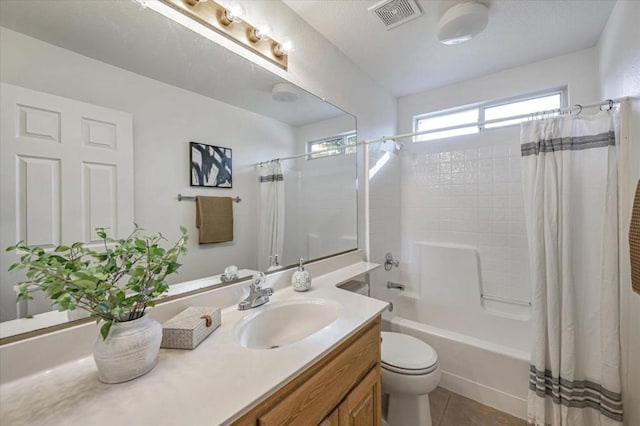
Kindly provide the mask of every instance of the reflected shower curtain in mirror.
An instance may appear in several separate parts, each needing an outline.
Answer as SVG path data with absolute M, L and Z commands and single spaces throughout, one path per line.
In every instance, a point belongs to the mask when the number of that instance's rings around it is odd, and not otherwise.
M 528 406 L 528 420 L 532 425 L 622 425 L 622 405 L 620 372 L 617 165 L 613 111 L 602 111 L 595 115 L 562 116 L 522 123 L 521 132 L 522 167 L 527 228 L 531 263 L 534 338 L 530 371 Z
M 284 243 L 285 215 L 285 198 L 284 177 L 280 160 L 274 160 L 260 167 L 260 176 L 259 180 L 260 190 L 259 232 L 258 263 L 260 270 L 266 270 L 271 263 L 271 258 L 275 255 L 282 256 Z

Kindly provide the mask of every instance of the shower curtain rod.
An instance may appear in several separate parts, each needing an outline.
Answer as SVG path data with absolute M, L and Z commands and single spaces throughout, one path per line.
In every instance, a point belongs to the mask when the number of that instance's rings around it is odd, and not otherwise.
M 524 118 L 534 118 L 538 116 L 568 112 L 577 109 L 581 112 L 585 109 L 607 105 L 611 106 L 634 99 L 639 98 L 626 96 L 585 105 L 576 104 L 569 107 L 540 111 L 503 118 L 495 119 L 463 124 L 441 128 L 381 137 L 373 139 L 366 139 L 353 144 L 345 145 L 339 148 L 346 148 L 367 145 L 374 143 L 389 141 L 440 132 L 454 130 L 467 127 L 474 126 L 482 127 L 486 125 Z M 281 161 L 306 157 L 310 155 L 314 155 L 336 150 L 336 147 L 322 150 L 284 157 L 274 159 L 257 163 L 261 167 L 265 166 L 272 161 Z M 395 144 L 400 150 L 403 144 Z

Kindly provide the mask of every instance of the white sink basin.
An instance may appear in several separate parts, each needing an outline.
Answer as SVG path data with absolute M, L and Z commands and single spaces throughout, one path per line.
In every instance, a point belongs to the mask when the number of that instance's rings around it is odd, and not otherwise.
M 235 336 L 240 345 L 250 349 L 270 349 L 285 346 L 299 341 L 326 327 L 337 319 L 341 311 L 342 307 L 339 303 L 328 300 L 315 298 L 308 298 L 277 302 L 270 302 L 255 312 L 246 316 L 235 325 Z

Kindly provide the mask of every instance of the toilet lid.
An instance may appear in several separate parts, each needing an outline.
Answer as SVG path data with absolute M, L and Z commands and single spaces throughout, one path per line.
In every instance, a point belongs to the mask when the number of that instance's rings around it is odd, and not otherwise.
M 428 344 L 418 339 L 411 336 L 399 333 L 389 332 L 382 332 L 381 356 L 382 360 L 382 367 L 392 371 L 409 374 L 426 374 L 436 369 L 438 360 L 436 351 Z

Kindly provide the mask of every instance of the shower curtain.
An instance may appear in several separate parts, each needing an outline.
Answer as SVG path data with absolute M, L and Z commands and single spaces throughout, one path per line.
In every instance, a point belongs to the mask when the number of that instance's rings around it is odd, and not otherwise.
M 260 207 L 259 230 L 258 255 L 258 263 L 260 270 L 265 270 L 270 266 L 272 257 L 277 254 L 282 259 L 284 242 L 285 210 L 285 198 L 284 177 L 280 160 L 274 160 L 260 168 L 260 176 L 259 180 L 260 190 Z
M 594 115 L 563 116 L 522 123 L 521 144 L 525 210 L 531 262 L 534 341 L 531 360 L 528 403 L 528 420 L 530 424 L 579 426 L 602 425 L 621 425 L 623 416 L 620 371 L 617 182 L 616 138 L 613 111 L 602 111 Z

